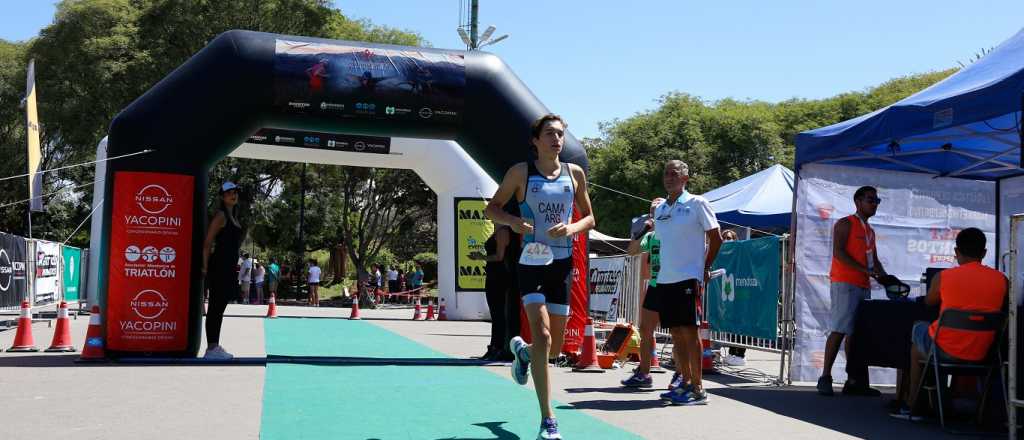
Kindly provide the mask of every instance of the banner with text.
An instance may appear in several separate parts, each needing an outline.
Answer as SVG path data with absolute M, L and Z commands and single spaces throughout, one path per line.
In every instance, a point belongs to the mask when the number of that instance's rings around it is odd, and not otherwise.
M 59 278 L 60 244 L 41 240 L 34 240 L 35 250 L 34 304 L 37 305 L 49 304 L 59 300 L 60 285 L 59 284 Z
M 919 278 L 927 267 L 953 267 L 956 234 L 966 227 L 977 227 L 987 235 L 989 251 L 983 263 L 992 267 L 995 253 L 995 183 L 951 178 L 936 178 L 931 175 L 809 163 L 800 169 L 796 206 L 797 226 L 795 256 L 795 298 L 797 335 L 795 343 L 793 377 L 797 381 L 815 380 L 821 373 L 824 357 L 824 344 L 829 332 L 829 272 L 832 255 L 832 228 L 838 220 L 854 213 L 853 194 L 859 186 L 868 185 L 875 186 L 882 201 L 870 222 L 875 231 L 878 256 L 885 270 L 911 286 L 911 297 L 924 294 Z M 871 383 L 893 383 L 895 377 L 892 371 L 872 368 Z M 832 372 L 837 381 L 845 381 L 845 357 L 841 352 Z M 882 288 L 873 282 L 872 299 L 886 299 Z
M 481 291 L 485 290 L 486 272 L 486 252 L 484 248 L 484 242 L 493 234 L 494 226 L 492 222 L 485 217 L 484 213 L 488 200 L 479 198 L 455 198 L 456 222 L 455 229 L 456 245 L 456 291 Z
M 193 199 L 194 177 L 185 175 L 141 172 L 116 172 L 114 178 L 109 267 L 106 327 L 108 349 L 129 351 L 183 351 L 187 346 Z
M 613 300 L 619 300 L 623 287 L 624 275 L 627 256 L 614 256 L 610 257 L 596 257 L 590 258 L 589 265 L 590 298 L 589 311 L 607 315 L 610 311 Z
M 780 237 L 773 236 L 750 240 L 723 243 L 713 265 L 714 269 L 725 269 L 725 274 L 711 281 L 706 292 L 708 305 L 707 316 L 712 329 L 742 335 L 774 340 L 777 336 L 777 315 L 780 291 L 781 261 L 781 250 Z
M 26 257 L 27 249 L 27 241 L 22 237 L 0 232 L 0 309 L 15 309 L 19 307 L 22 300 L 28 298 L 27 273 L 28 262 Z
M 81 267 L 82 253 L 81 249 L 62 245 L 61 250 L 63 274 L 62 278 L 63 294 L 63 300 L 70 302 L 79 300 L 79 290 L 81 278 Z

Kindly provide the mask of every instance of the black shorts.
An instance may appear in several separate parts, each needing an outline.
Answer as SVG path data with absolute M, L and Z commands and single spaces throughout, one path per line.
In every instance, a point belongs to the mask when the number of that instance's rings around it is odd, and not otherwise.
M 698 326 L 700 322 L 698 309 L 701 290 L 701 286 L 695 278 L 675 283 L 658 284 L 658 310 L 661 326 L 667 328 L 686 326 Z
M 657 285 L 653 286 L 648 284 L 645 295 L 642 305 L 642 308 L 651 311 L 657 312 L 660 308 Z
M 554 260 L 550 265 L 542 266 L 518 265 L 517 275 L 519 288 L 524 304 L 539 303 L 547 303 L 549 313 L 568 317 L 569 292 L 568 283 L 572 270 L 572 258 Z
M 308 282 L 308 285 L 311 286 L 317 286 L 321 283 L 317 282 Z

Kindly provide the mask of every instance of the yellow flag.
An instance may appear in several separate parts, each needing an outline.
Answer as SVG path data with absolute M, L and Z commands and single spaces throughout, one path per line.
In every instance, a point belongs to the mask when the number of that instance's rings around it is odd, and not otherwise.
M 34 58 L 28 66 L 26 95 L 25 102 L 27 126 L 26 136 L 27 144 L 29 196 L 31 200 L 30 207 L 31 211 L 44 211 L 41 195 L 42 191 L 42 174 L 38 173 L 41 158 L 39 134 L 40 129 L 38 120 L 34 74 Z

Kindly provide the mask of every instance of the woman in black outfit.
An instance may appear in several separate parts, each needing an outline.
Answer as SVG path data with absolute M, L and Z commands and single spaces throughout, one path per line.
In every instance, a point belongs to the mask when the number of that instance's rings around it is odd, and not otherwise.
M 486 298 L 491 317 L 491 337 L 486 354 L 481 359 L 491 361 L 499 360 L 510 361 L 513 356 L 507 349 L 508 345 L 506 307 L 511 277 L 504 260 L 507 252 L 510 239 L 510 229 L 504 225 L 496 225 L 494 232 L 484 245 L 487 255 L 485 287 Z
M 209 303 L 205 325 L 208 345 L 204 358 L 215 360 L 228 360 L 234 357 L 219 344 L 220 331 L 224 313 L 228 302 L 238 297 L 239 284 L 236 269 L 242 237 L 242 229 L 237 219 L 238 186 L 231 182 L 225 182 L 222 186 L 220 192 L 221 199 L 217 211 L 209 225 L 203 249 L 203 264 L 202 271 L 210 288 Z

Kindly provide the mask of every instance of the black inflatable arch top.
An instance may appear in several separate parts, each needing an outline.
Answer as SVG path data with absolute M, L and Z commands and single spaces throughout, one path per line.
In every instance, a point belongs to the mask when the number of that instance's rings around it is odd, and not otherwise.
M 189 284 L 188 349 L 159 355 L 194 356 L 200 346 L 202 302 L 201 253 L 206 223 L 207 171 L 261 127 L 374 136 L 456 140 L 495 180 L 500 180 L 508 166 L 528 158 L 528 124 L 548 111 L 498 56 L 478 51 L 454 51 L 352 42 L 234 30 L 222 34 L 121 112 L 113 121 L 108 135 L 108 158 L 152 148 L 150 153 L 112 161 L 107 165 L 104 200 L 113 200 L 114 173 L 125 171 L 159 172 L 192 175 L 195 180 L 192 211 L 191 278 Z M 281 60 L 280 43 L 338 46 L 361 49 L 369 63 L 376 52 L 412 51 L 434 58 L 450 57 L 464 61 L 464 88 L 439 91 L 460 98 L 459 116 L 442 122 L 439 118 L 344 117 L 315 111 L 297 112 L 280 106 Z M 99 297 L 105 308 L 108 290 L 120 287 L 108 285 L 112 203 L 104 203 L 103 243 L 100 254 Z M 581 144 L 568 133 L 561 159 L 588 168 L 587 158 Z M 384 80 L 372 72 L 365 74 L 373 81 Z M 374 96 L 341 96 L 357 100 Z M 107 350 L 113 356 L 128 354 Z

